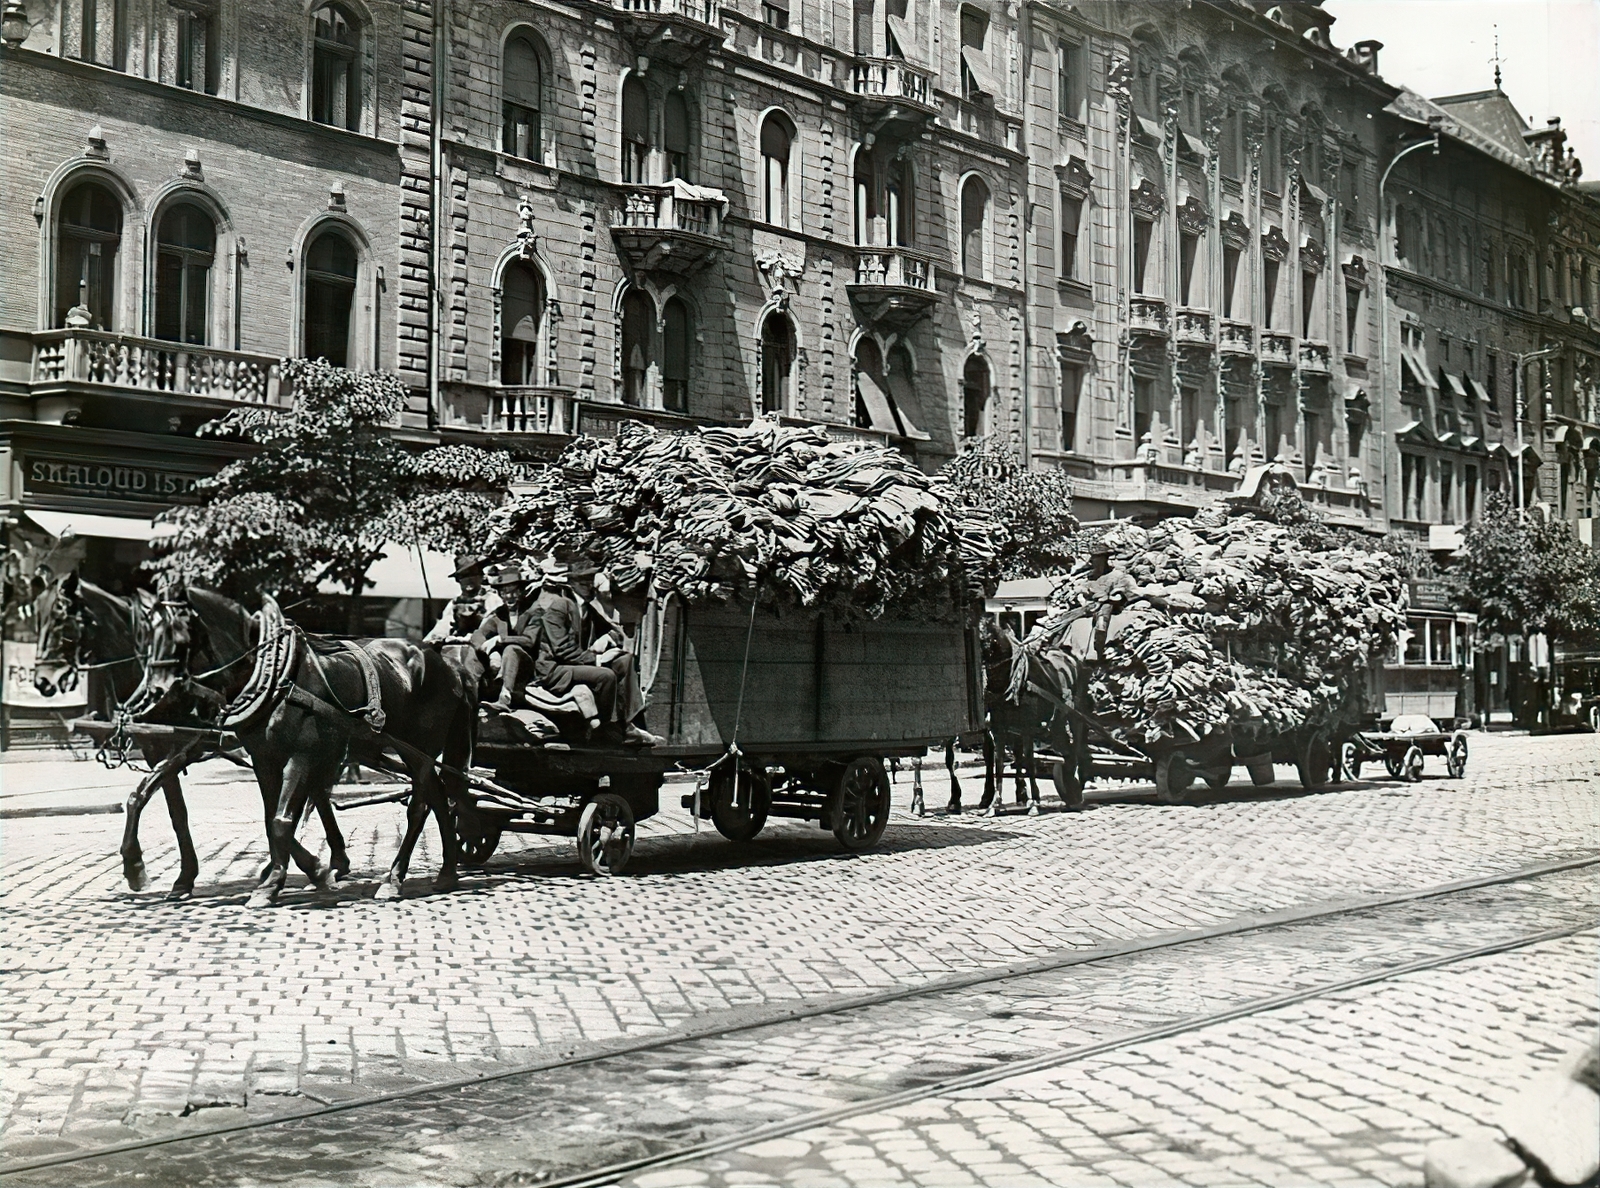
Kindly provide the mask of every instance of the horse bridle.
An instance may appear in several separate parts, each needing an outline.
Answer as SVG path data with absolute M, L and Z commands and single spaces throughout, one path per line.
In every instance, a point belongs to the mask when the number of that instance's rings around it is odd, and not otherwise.
M 62 676 L 56 683 L 58 688 L 68 692 L 76 688 L 79 674 L 107 669 L 131 662 L 142 663 L 144 656 L 137 650 L 129 655 L 102 661 L 84 660 L 84 653 L 86 632 L 83 619 L 84 607 L 81 599 L 75 599 L 75 604 L 70 611 L 62 607 L 62 596 L 59 590 L 51 613 L 53 619 L 71 620 L 75 628 L 70 652 L 61 657 L 64 668 Z M 128 613 L 130 632 L 138 649 L 142 637 L 147 649 L 149 641 L 149 629 L 142 627 L 136 602 L 130 602 Z

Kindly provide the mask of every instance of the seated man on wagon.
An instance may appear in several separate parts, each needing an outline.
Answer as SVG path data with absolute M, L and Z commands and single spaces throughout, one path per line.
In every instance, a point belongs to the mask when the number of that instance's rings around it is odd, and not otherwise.
M 486 579 L 501 604 L 482 618 L 471 637 L 471 644 L 486 666 L 486 676 L 491 682 L 498 679 L 500 690 L 497 698 L 486 707 L 504 713 L 522 704 L 521 689 L 534 676 L 539 645 L 539 623 L 527 576 L 518 562 L 489 566 Z
M 460 587 L 460 593 L 449 602 L 439 620 L 424 636 L 423 643 L 437 647 L 446 659 L 460 667 L 471 682 L 474 696 L 486 673 L 484 659 L 474 644 L 474 638 L 486 615 L 498 609 L 502 604 L 500 597 L 485 587 L 485 569 L 483 560 L 475 555 L 463 553 L 456 556 L 453 575 Z

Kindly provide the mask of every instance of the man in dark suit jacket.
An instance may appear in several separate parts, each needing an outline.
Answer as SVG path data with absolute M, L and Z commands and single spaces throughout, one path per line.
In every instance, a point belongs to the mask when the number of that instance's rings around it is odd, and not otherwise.
M 527 579 L 517 563 L 509 563 L 489 567 L 488 582 L 502 603 L 482 619 L 471 639 L 474 648 L 487 659 L 488 671 L 500 679 L 500 691 L 496 701 L 487 703 L 488 707 L 502 712 L 514 708 L 521 699 L 520 691 L 534 675 L 539 644 L 539 622 Z

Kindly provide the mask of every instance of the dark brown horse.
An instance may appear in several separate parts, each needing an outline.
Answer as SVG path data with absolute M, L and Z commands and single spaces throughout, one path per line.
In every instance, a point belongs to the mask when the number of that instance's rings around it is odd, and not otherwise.
M 269 810 L 270 866 L 250 900 L 251 907 L 271 904 L 284 884 L 296 825 L 308 799 L 326 798 L 347 761 L 392 771 L 397 765 L 385 752 L 396 749 L 413 785 L 406 833 L 392 865 L 378 889 L 377 899 L 398 898 L 412 854 L 431 808 L 440 829 L 443 861 L 433 887 L 444 891 L 457 885 L 457 845 L 450 794 L 458 776 L 440 771 L 437 760 L 458 773 L 470 765 L 477 693 L 468 687 L 461 673 L 431 649 L 400 639 L 327 640 L 307 635 L 282 617 L 269 597 L 258 619 L 231 600 L 204 589 L 190 588 L 186 596 L 193 613 L 185 641 L 175 633 L 170 646 L 156 633 L 151 663 L 174 661 L 187 670 L 186 680 L 198 682 L 232 704 L 233 729 L 250 755 Z M 263 662 L 268 656 L 288 656 L 282 672 L 265 672 Z
M 1039 791 L 1035 772 L 1034 751 L 1036 742 L 1046 740 L 1066 764 L 1065 783 L 1071 794 L 1062 798 L 1072 808 L 1081 803 L 1082 729 L 1074 729 L 1067 707 L 1077 703 L 1079 667 L 1072 657 L 1055 651 L 1047 658 L 986 617 L 981 632 L 985 679 L 985 699 L 989 728 L 984 740 L 985 784 L 979 811 L 998 812 L 1008 750 L 1013 760 L 1018 804 L 1025 803 L 1024 777 L 1030 816 L 1039 812 Z
M 142 721 L 178 726 L 208 725 L 203 707 L 175 697 L 159 707 L 152 704 L 153 692 L 146 678 L 145 662 L 165 621 L 153 596 L 145 595 L 126 600 L 72 574 L 59 579 L 40 601 L 41 627 L 34 681 L 44 695 L 75 688 L 85 670 L 105 672 L 110 717 L 139 711 Z M 180 872 L 167 898 L 180 900 L 191 895 L 199 870 L 180 778 L 188 766 L 214 750 L 204 739 L 176 740 L 144 738 L 137 747 L 151 769 L 127 798 L 121 852 L 125 877 L 132 890 L 144 890 L 149 883 L 138 838 L 141 812 L 158 787 L 163 791 L 180 853 Z M 318 803 L 329 837 L 333 860 L 331 869 L 324 868 L 312 854 L 297 845 L 295 860 L 313 881 L 331 887 L 333 872 L 348 872 L 349 864 L 330 804 Z

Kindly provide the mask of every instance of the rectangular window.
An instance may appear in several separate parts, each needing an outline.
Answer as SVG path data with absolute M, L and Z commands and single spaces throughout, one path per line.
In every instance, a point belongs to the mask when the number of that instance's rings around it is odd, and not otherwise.
M 1358 207 L 1358 165 L 1354 160 L 1345 159 L 1340 166 L 1340 197 L 1341 205 L 1347 213 L 1354 213 Z
M 1079 410 L 1084 372 L 1081 366 L 1063 364 L 1061 371 L 1061 449 L 1066 452 L 1078 452 Z
M 1265 328 L 1270 329 L 1274 328 L 1274 320 L 1280 265 L 1278 261 L 1268 259 L 1263 262 L 1263 284 L 1262 323 Z
M 1313 338 L 1313 325 L 1315 318 L 1318 281 L 1319 273 L 1309 270 L 1302 270 L 1302 338 Z
M 1243 116 L 1240 111 L 1230 110 L 1224 119 L 1220 134 L 1220 168 L 1223 176 L 1235 180 L 1242 180 L 1244 163 L 1246 156 L 1244 146 Z
M 1425 665 L 1427 661 L 1427 620 L 1413 618 L 1408 620 L 1405 642 L 1404 664 L 1409 665 Z
M 764 0 L 761 7 L 763 22 L 771 27 L 781 30 L 788 30 L 790 18 L 788 0 Z
M 1193 387 L 1185 386 L 1180 388 L 1180 409 L 1181 443 L 1186 448 L 1195 441 L 1199 430 L 1200 420 L 1200 406 L 1199 391 Z
M 1429 629 L 1429 664 L 1435 666 L 1449 666 L 1454 662 L 1451 653 L 1454 631 L 1452 622 L 1436 620 L 1429 620 L 1427 624 Z
M 1180 304 L 1186 306 L 1191 305 L 1191 288 L 1198 248 L 1198 236 L 1185 234 L 1180 237 Z
M 1492 351 L 1487 355 L 1486 378 L 1486 388 L 1491 411 L 1498 411 L 1498 387 L 1499 359 L 1497 354 Z
M 1455 523 L 1455 488 L 1453 463 L 1441 461 L 1439 465 L 1440 523 L 1448 525 Z
M 1269 119 L 1264 134 L 1262 148 L 1261 176 L 1263 189 L 1275 195 L 1281 193 L 1283 183 L 1281 153 L 1281 129 Z
M 1360 419 L 1351 419 L 1347 424 L 1348 448 L 1348 457 L 1353 462 L 1359 461 L 1363 445 L 1365 423 Z
M 1354 355 L 1359 353 L 1360 336 L 1359 337 L 1362 288 L 1353 285 L 1346 288 L 1345 316 L 1345 352 Z
M 1134 384 L 1133 432 L 1135 444 L 1141 444 L 1151 429 L 1152 406 L 1154 381 L 1149 379 L 1135 377 Z
M 1246 424 L 1245 403 L 1243 399 L 1231 394 L 1225 397 L 1224 414 L 1226 419 L 1225 430 L 1225 450 L 1230 468 L 1240 455 L 1247 430 L 1254 427 Z
M 1082 83 L 1082 47 L 1065 41 L 1057 44 L 1057 91 L 1058 113 L 1061 117 L 1080 121 L 1084 118 L 1083 103 L 1084 89 Z
M 1225 246 L 1223 253 L 1223 318 L 1234 318 L 1237 282 L 1241 253 L 1237 247 Z
M 1061 213 L 1060 276 L 1065 279 L 1071 279 L 1078 276 L 1077 256 L 1082 214 L 1082 201 L 1063 191 L 1060 197 Z
M 1425 460 L 1419 456 L 1402 453 L 1402 517 L 1418 521 L 1426 520 L 1426 473 Z
M 1133 288 L 1135 293 L 1144 294 L 1146 289 L 1147 268 L 1153 230 L 1153 222 L 1136 218 L 1134 222 L 1133 257 Z
M 1264 453 L 1269 461 L 1277 457 L 1283 445 L 1282 406 L 1274 401 L 1266 401 L 1263 405 L 1263 414 L 1264 428 L 1262 445 Z
M 1469 464 L 1465 466 L 1463 476 L 1464 522 L 1469 523 L 1476 522 L 1478 515 L 1478 502 L 1479 472 L 1477 466 Z

